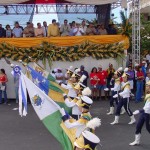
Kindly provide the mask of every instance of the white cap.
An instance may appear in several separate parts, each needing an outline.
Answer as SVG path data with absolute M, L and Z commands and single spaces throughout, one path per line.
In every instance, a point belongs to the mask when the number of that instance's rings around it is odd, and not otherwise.
M 124 72 L 127 72 L 128 70 L 127 66 L 124 70 Z
M 98 143 L 100 143 L 100 139 L 94 134 L 90 132 L 85 130 L 86 131 L 82 132 L 82 134 L 84 138 L 84 143 L 85 147 L 87 145 L 89 145 L 90 148 L 94 150 Z
M 87 96 L 81 96 L 81 102 L 82 100 L 81 105 L 83 108 L 89 109 L 89 107 L 93 104 L 93 100 Z
M 142 61 L 142 63 L 146 63 L 146 61 Z
M 119 67 L 117 71 L 122 71 L 123 69 L 123 67 Z
M 57 68 L 54 68 L 54 72 L 57 72 Z

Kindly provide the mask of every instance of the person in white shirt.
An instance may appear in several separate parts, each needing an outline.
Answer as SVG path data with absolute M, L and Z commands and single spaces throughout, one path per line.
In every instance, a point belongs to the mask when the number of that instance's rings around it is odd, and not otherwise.
M 83 20 L 81 26 L 82 30 L 83 29 L 85 35 L 87 27 L 86 25 L 86 22 L 87 21 Z
M 150 81 L 150 72 L 147 72 L 147 75 L 145 81 L 146 79 L 146 83 Z
M 146 62 L 147 60 L 149 64 L 150 62 L 150 51 L 146 56 Z
M 15 26 L 13 29 L 12 33 L 14 38 L 19 38 L 23 36 L 23 32 L 21 28 L 20 27 L 18 21 L 17 23 L 16 21 Z
M 81 28 L 79 23 L 76 23 L 76 28 L 74 28 L 73 33 L 75 36 L 80 36 L 84 35 L 84 30 Z

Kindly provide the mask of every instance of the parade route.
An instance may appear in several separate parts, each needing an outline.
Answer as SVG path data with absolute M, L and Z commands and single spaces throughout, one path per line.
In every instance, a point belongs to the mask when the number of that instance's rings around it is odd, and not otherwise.
M 1 104 L 0 107 L 0 150 L 60 150 L 62 149 L 60 145 L 47 130 L 37 116 L 33 109 L 31 105 L 28 105 L 28 115 L 25 117 L 20 117 L 18 114 L 18 110 L 12 110 L 18 106 L 14 102 L 10 102 L 12 105 L 7 105 Z M 113 126 L 109 124 L 114 120 L 114 116 L 107 116 L 106 114 L 109 107 L 109 101 L 95 101 L 91 109 L 91 114 L 95 117 L 99 117 L 102 121 L 102 126 L 96 129 L 96 133 L 101 140 L 102 147 L 96 148 L 99 150 L 150 150 L 150 141 L 149 143 L 150 136 L 148 132 L 146 131 L 145 126 L 143 127 L 141 141 L 141 146 L 129 146 L 129 143 L 133 141 L 134 139 L 135 125 L 128 125 L 130 118 L 125 114 L 120 117 L 120 123 Z M 132 100 L 130 108 L 133 111 L 139 108 L 139 109 L 143 107 L 143 102 L 136 104 Z M 138 118 L 138 116 L 135 117 Z

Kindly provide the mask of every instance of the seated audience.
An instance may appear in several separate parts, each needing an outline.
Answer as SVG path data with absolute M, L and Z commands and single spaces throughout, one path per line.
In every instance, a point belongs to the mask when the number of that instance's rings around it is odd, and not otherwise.
M 27 25 L 24 29 L 23 33 L 23 37 L 34 37 L 34 29 L 29 21 L 28 23 L 27 21 Z
M 81 28 L 79 23 L 76 23 L 76 26 L 73 31 L 74 36 L 80 36 L 84 35 L 84 30 Z
M 91 23 L 90 23 L 86 30 L 86 35 L 96 35 L 97 33 L 95 28 L 93 24 Z
M 61 36 L 69 36 L 70 31 L 70 27 L 68 23 L 68 19 L 67 21 L 65 18 L 64 23 L 65 24 L 61 25 L 60 30 Z
M 52 20 L 52 25 L 51 23 L 48 27 L 48 37 L 56 37 L 60 36 L 59 27 L 57 24 L 55 19 Z
M 44 32 L 41 26 L 41 23 L 37 23 L 37 29 L 36 27 L 34 31 L 35 37 L 44 37 Z
M 10 25 L 6 25 L 6 38 L 11 38 L 12 36 L 12 31 L 10 27 Z
M 20 26 L 18 22 L 15 22 L 15 27 L 14 27 L 12 32 L 13 34 L 14 39 L 15 38 L 19 38 L 22 37 L 23 33 L 22 27 L 21 29 Z
M 2 24 L 0 24 L 0 38 L 4 38 L 5 36 L 5 30 L 2 26 Z

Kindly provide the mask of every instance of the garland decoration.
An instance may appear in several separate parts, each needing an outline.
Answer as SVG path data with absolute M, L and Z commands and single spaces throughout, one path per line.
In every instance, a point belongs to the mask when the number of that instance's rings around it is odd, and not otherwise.
M 42 60 L 42 62 L 44 66 L 46 65 L 46 61 L 48 61 L 50 68 L 52 64 L 52 61 L 68 61 L 72 62 L 73 61 L 77 61 L 85 57 L 89 57 L 90 56 L 96 59 L 109 58 L 115 58 L 119 56 L 122 56 L 124 52 L 124 47 L 123 43 L 105 44 L 95 44 L 87 41 L 79 45 L 73 46 L 64 47 L 60 47 L 56 46 L 51 43 L 45 42 L 43 41 L 40 46 L 35 47 L 25 48 L 21 48 L 15 47 L 9 44 L 5 43 L 1 43 L 0 46 L 0 58 L 5 57 L 10 58 L 15 61 L 17 61 L 21 60 L 24 62 L 28 63 L 32 60 L 28 57 L 30 56 L 31 57 L 33 61 L 37 62 L 38 60 Z

